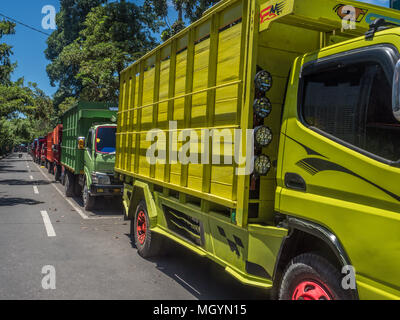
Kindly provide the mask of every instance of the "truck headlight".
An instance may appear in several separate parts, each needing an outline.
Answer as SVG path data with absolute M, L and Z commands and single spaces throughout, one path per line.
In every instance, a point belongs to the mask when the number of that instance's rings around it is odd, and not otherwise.
M 264 118 L 268 117 L 272 110 L 272 105 L 270 101 L 267 97 L 263 97 L 259 99 L 257 99 L 255 100 L 253 105 L 254 113 L 260 118 L 264 119 Z
M 254 165 L 254 169 L 256 173 L 257 174 L 261 176 L 265 176 L 269 171 L 271 167 L 271 163 L 269 157 L 265 155 L 261 155 L 256 157 Z
M 254 138 L 257 144 L 262 147 L 266 147 L 267 146 L 271 143 L 273 136 L 271 131 L 270 128 L 269 128 L 265 126 L 260 126 L 254 129 Z
M 96 173 L 92 174 L 92 182 L 93 184 L 106 185 L 110 185 L 111 183 L 110 177 L 108 175 L 100 173 Z
M 271 74 L 267 71 L 265 70 L 261 70 L 263 71 L 258 72 L 255 77 L 255 88 L 261 92 L 265 92 L 264 93 L 270 90 L 272 86 L 272 78 Z

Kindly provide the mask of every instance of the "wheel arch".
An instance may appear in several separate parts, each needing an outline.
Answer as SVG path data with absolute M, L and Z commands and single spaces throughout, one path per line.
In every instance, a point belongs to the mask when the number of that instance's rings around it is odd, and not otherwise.
M 132 193 L 130 198 L 128 212 L 128 218 L 133 219 L 137 207 L 140 201 L 145 200 L 147 210 L 150 220 L 157 219 L 157 211 L 155 202 L 152 193 L 148 184 L 137 180 L 133 183 L 132 188 L 126 189 L 127 191 Z
M 325 227 L 315 223 L 298 218 L 292 217 L 287 217 L 287 222 L 289 233 L 284 239 L 281 245 L 277 259 L 273 275 L 275 293 L 276 293 L 286 267 L 292 258 L 303 253 L 312 252 L 317 252 L 341 271 L 342 267 L 348 265 L 352 265 L 351 261 L 339 239 L 334 233 Z M 358 299 L 357 287 L 355 291 Z

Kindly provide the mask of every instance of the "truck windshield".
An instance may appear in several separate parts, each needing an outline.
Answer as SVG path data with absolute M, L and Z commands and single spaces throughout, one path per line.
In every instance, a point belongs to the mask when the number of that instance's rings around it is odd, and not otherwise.
M 115 152 L 116 148 L 115 149 L 116 143 L 116 127 L 99 127 L 97 131 L 96 138 L 96 152 L 105 153 L 111 153 Z

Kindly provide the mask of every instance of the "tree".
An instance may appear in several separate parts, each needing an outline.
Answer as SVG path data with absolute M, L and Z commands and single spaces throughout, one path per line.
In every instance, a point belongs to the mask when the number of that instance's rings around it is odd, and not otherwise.
M 156 45 L 155 39 L 151 36 L 150 29 L 154 32 L 158 29 L 159 23 L 154 13 L 146 11 L 144 8 L 128 2 L 122 1 L 94 8 L 88 14 L 78 38 L 63 49 L 59 56 L 59 70 L 69 68 L 74 71 L 74 79 L 82 85 L 76 96 L 88 101 L 114 101 L 118 100 L 119 79 L 118 74 L 129 64 L 141 56 Z
M 82 87 L 80 81 L 75 77 L 78 71 L 74 66 L 62 63 L 60 56 L 64 48 L 72 43 L 79 37 L 79 33 L 84 27 L 84 23 L 89 12 L 94 8 L 107 2 L 107 0 L 60 0 L 60 11 L 56 17 L 57 28 L 50 36 L 47 41 L 48 48 L 45 51 L 46 58 L 51 61 L 46 69 L 52 86 L 58 85 L 58 89 L 54 97 L 56 106 L 63 101 L 66 97 L 70 97 L 80 93 Z
M 12 47 L 4 43 L 0 43 L 0 153 L 4 152 L 5 147 L 10 147 L 14 145 L 29 141 L 36 132 L 43 132 L 49 129 L 55 122 L 54 111 L 51 99 L 45 95 L 45 93 L 39 89 L 35 83 L 29 83 L 28 86 L 24 86 L 24 78 L 19 79 L 15 82 L 11 81 L 11 75 L 17 65 L 16 63 L 11 63 Z M 5 20 L 0 21 L 0 39 L 5 35 L 11 35 L 15 33 L 15 24 Z
M 219 2 L 221 0 L 172 0 L 174 7 L 178 14 L 177 20 L 171 25 L 168 24 L 168 28 L 163 31 L 161 35 L 161 40 L 165 41 L 172 36 L 176 34 L 180 31 L 185 27 L 184 18 L 188 19 L 191 23 L 199 19 L 205 11 L 213 5 Z M 161 17 L 167 20 L 168 12 L 168 4 L 171 0 L 145 0 L 145 6 L 151 8 Z
M 0 46 L 0 84 L 5 85 L 10 84 L 10 76 L 16 66 L 16 63 L 12 64 L 10 58 L 12 54 L 12 47 L 5 43 L 1 43 Z M 11 22 L 3 19 L 0 23 L 0 39 L 5 35 L 11 35 L 15 33 L 15 24 Z

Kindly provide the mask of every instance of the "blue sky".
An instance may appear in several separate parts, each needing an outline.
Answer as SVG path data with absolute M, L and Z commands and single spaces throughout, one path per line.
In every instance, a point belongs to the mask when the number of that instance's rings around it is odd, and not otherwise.
M 39 87 L 51 96 L 57 89 L 50 86 L 46 71 L 46 65 L 49 63 L 44 56 L 44 51 L 47 47 L 46 42 L 47 36 L 29 29 L 21 25 L 16 25 L 16 35 L 2 37 L 2 40 L 13 46 L 13 61 L 18 61 L 18 66 L 12 77 L 15 80 L 23 76 L 26 84 L 28 81 L 38 83 Z M 2 4 L 0 8 L 0 13 L 13 18 L 45 32 L 51 33 L 51 30 L 42 30 L 41 24 L 44 16 L 41 12 L 44 5 L 53 5 L 58 13 L 59 7 L 59 0 L 1 0 Z M 364 0 L 361 2 L 366 2 L 384 6 L 389 6 L 389 0 Z M 175 20 L 176 14 L 172 8 L 170 8 L 170 21 L 173 22 Z

